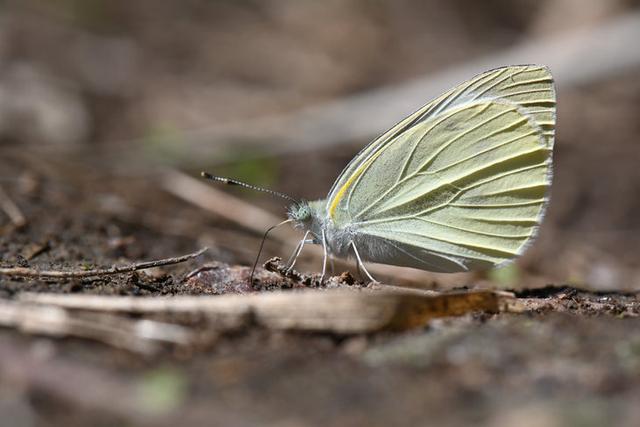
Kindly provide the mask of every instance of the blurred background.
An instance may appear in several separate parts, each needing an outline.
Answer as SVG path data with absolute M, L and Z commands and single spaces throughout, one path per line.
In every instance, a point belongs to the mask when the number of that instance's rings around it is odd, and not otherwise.
M 489 68 L 518 63 L 548 64 L 558 83 L 558 121 L 552 201 L 540 238 L 515 269 L 489 278 L 510 285 L 561 282 L 606 289 L 640 289 L 640 139 L 640 2 L 627 0 L 416 1 L 351 0 L 341 1 L 155 1 L 67 0 L 61 1 L 11 0 L 0 3 L 0 178 L 5 210 L 0 216 L 5 228 L 21 221 L 10 205 L 15 205 L 35 233 L 55 239 L 72 224 L 88 222 L 109 239 L 140 238 L 139 227 L 152 230 L 148 241 L 123 245 L 127 257 L 150 256 L 193 245 L 194 239 L 213 248 L 214 258 L 231 263 L 250 263 L 255 255 L 261 222 L 249 217 L 236 221 L 203 211 L 193 200 L 208 196 L 189 194 L 192 182 L 178 189 L 174 183 L 203 169 L 282 191 L 299 198 L 323 198 L 345 164 L 369 140 L 444 90 Z M 230 198 L 242 198 L 280 218 L 284 215 L 283 202 L 248 192 L 232 192 Z M 283 247 L 273 241 L 266 254 L 287 256 L 296 240 Z M 69 249 L 57 255 L 88 257 L 95 241 L 78 238 L 86 246 L 82 256 Z M 3 239 L 4 261 L 11 263 L 18 258 L 8 239 Z M 310 255 L 302 268 L 319 270 L 317 259 Z M 223 198 L 205 204 L 225 205 Z M 252 215 L 241 209 L 232 215 Z M 242 225 L 255 222 L 253 231 Z

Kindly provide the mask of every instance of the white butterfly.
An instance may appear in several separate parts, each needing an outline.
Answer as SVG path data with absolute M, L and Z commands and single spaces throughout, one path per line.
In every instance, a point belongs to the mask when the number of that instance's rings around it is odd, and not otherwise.
M 555 91 L 551 74 L 545 66 L 521 65 L 500 68 L 483 73 L 443 94 L 397 124 L 358 153 L 343 171 L 324 200 L 295 202 L 289 208 L 287 221 L 306 231 L 290 262 L 291 268 L 309 236 L 324 247 L 323 278 L 328 253 L 341 257 L 354 256 L 369 278 L 374 280 L 363 265 L 365 261 L 413 267 L 436 272 L 460 272 L 498 266 L 522 254 L 535 237 L 548 203 L 552 174 L 552 154 L 555 125 Z M 235 181 L 206 174 L 207 178 L 257 188 Z

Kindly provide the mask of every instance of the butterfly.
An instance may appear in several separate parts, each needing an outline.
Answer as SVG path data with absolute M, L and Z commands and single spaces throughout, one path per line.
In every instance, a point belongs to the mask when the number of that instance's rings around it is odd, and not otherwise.
M 307 241 L 322 245 L 324 250 L 323 278 L 328 255 L 355 258 L 370 280 L 374 280 L 365 267 L 365 261 L 411 267 L 437 272 L 461 272 L 499 267 L 522 254 L 535 238 L 547 207 L 552 179 L 552 156 L 556 118 L 556 99 L 553 79 L 547 67 L 536 65 L 519 65 L 499 68 L 482 73 L 441 95 L 401 121 L 369 144 L 356 155 L 337 178 L 326 199 L 311 201 L 294 201 L 288 210 L 288 221 L 306 232 L 290 262 L 291 267 Z

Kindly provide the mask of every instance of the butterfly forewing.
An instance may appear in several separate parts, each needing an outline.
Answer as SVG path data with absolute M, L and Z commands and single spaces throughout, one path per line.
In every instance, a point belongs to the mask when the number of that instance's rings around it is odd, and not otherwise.
M 327 210 L 331 209 L 339 193 L 354 175 L 360 167 L 364 163 L 382 147 L 395 141 L 403 133 L 420 122 L 432 117 L 453 106 L 472 101 L 501 98 L 505 99 L 516 104 L 542 128 L 548 146 L 553 148 L 555 123 L 555 91 L 551 74 L 546 67 L 537 65 L 520 65 L 499 68 L 485 72 L 450 90 L 421 108 L 401 121 L 369 144 L 353 158 L 335 182 L 329 192 Z
M 328 213 L 337 225 L 349 224 L 361 235 L 380 240 L 388 247 L 370 260 L 442 271 L 457 271 L 497 265 L 518 255 L 535 234 L 546 205 L 551 173 L 551 152 L 555 119 L 555 97 L 551 76 L 544 67 L 519 66 L 499 69 L 482 74 L 443 95 L 406 119 L 362 151 L 343 172 L 328 199 Z

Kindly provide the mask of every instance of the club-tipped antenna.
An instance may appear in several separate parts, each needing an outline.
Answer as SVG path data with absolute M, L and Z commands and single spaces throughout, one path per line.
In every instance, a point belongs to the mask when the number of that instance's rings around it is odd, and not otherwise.
M 297 204 L 301 203 L 292 197 L 286 194 L 276 191 L 260 187 L 245 183 L 240 181 L 225 177 L 216 176 L 209 173 L 203 171 L 201 174 L 202 177 L 210 180 L 222 183 L 228 185 L 233 185 L 265 193 L 285 199 Z

